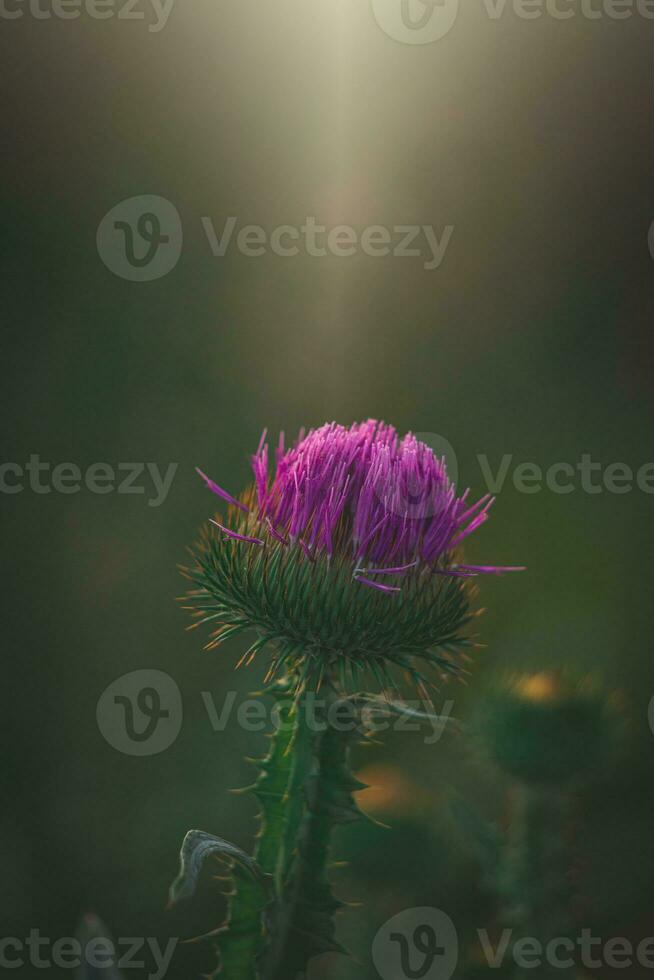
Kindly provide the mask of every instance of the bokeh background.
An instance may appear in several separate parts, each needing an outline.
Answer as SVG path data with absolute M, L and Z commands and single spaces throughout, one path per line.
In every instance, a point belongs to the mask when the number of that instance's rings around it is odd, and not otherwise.
M 191 937 L 218 924 L 222 905 L 210 881 L 189 905 L 169 913 L 164 908 L 184 831 L 195 826 L 249 846 L 256 826 L 254 802 L 229 792 L 252 780 L 245 758 L 265 749 L 265 738 L 234 725 L 214 732 L 201 694 L 246 696 L 261 683 L 262 669 L 232 674 L 243 645 L 205 654 L 174 600 L 183 586 L 176 567 L 215 503 L 193 471 L 197 464 L 236 493 L 245 483 L 260 433 L 375 417 L 448 440 L 456 451 L 461 484 L 485 493 L 480 453 L 496 471 L 505 453 L 513 458 L 491 520 L 470 546 L 470 559 L 529 565 L 525 575 L 482 582 L 484 650 L 477 654 L 467 683 L 443 691 L 461 720 L 472 720 L 501 673 L 570 665 L 600 674 L 608 690 L 620 690 L 629 724 L 628 748 L 618 768 L 596 782 L 583 807 L 580 841 L 584 923 L 608 937 L 654 935 L 653 736 L 647 710 L 653 691 L 651 608 L 654 495 L 604 492 L 520 493 L 511 480 L 518 463 L 623 462 L 635 470 L 653 460 L 654 264 L 647 241 L 654 214 L 652 116 L 654 20 L 608 18 L 520 19 L 510 7 L 499 20 L 465 1 L 448 36 L 424 46 L 401 43 L 381 30 L 368 0 L 177 0 L 163 30 L 151 32 L 152 10 L 142 3 L 145 20 L 37 18 L 28 8 L 0 28 L 6 122 L 3 161 L 3 460 L 23 465 L 33 453 L 49 463 L 177 463 L 172 489 L 160 507 L 149 506 L 150 482 L 144 495 L 2 493 L 6 790 L 2 814 L 2 936 L 69 936 L 85 911 L 97 911 L 116 936 Z M 351 864 L 334 879 L 340 896 L 368 904 L 343 915 L 343 935 L 357 954 L 353 965 L 334 957 L 316 968 L 316 976 L 373 978 L 370 937 L 394 911 L 427 903 L 447 910 L 463 931 L 482 926 L 490 913 L 478 863 L 449 806 L 458 797 L 488 819 L 501 821 L 509 787 L 468 744 L 447 735 L 432 747 L 418 734 L 397 733 L 357 756 L 356 769 L 377 786 L 360 802 L 391 828 L 344 834 L 338 848 Z M 443 264 L 429 272 L 420 257 L 340 257 L 212 255 L 201 220 L 210 216 L 219 230 L 228 216 L 269 229 L 315 217 L 321 224 L 455 226 Z M 183 730 L 167 751 L 143 759 L 122 754 L 105 741 L 96 722 L 96 704 L 107 684 L 140 668 L 165 670 L 183 697 Z M 159 194 L 176 206 L 185 231 L 181 260 L 168 275 L 150 283 L 114 276 L 99 256 L 95 236 L 102 217 L 122 200 Z M 168 976 L 190 978 L 212 967 L 209 948 L 180 946 Z

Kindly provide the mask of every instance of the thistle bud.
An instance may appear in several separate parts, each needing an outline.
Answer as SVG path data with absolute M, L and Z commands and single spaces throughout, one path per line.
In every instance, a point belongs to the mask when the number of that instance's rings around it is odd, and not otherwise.
M 481 727 L 488 751 L 499 767 L 512 777 L 524 783 L 545 785 L 562 784 L 591 775 L 611 759 L 615 742 L 616 719 L 613 700 L 605 695 L 592 680 L 575 678 L 555 670 L 513 677 L 489 699 Z

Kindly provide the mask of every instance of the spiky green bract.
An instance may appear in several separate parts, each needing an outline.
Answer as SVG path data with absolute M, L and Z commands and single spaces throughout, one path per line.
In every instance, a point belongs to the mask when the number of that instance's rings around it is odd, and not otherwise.
M 366 787 L 353 777 L 347 762 L 349 745 L 356 732 L 348 723 L 347 732 L 333 728 L 331 710 L 337 699 L 332 689 L 326 689 L 324 699 L 318 703 L 315 714 L 316 728 L 312 738 L 312 765 L 305 784 L 306 805 L 297 834 L 297 846 L 285 878 L 282 895 L 278 901 L 272 926 L 273 940 L 265 960 L 264 980 L 299 980 L 306 977 L 308 964 L 316 956 L 329 952 L 345 952 L 336 940 L 335 914 L 343 904 L 333 896 L 329 879 L 329 849 L 333 830 L 340 825 L 349 823 L 363 817 L 351 794 Z
M 187 595 L 198 625 L 209 623 L 214 627 L 208 648 L 216 647 L 231 635 L 253 629 L 259 636 L 243 659 L 251 659 L 269 643 L 272 655 L 268 680 L 290 672 L 297 680 L 298 689 L 316 689 L 326 675 L 335 675 L 344 689 L 359 684 L 360 675 L 370 674 L 383 689 L 392 688 L 392 669 L 399 668 L 417 683 L 434 680 L 429 671 L 434 668 L 441 675 L 459 671 L 461 648 L 471 644 L 466 632 L 470 619 L 471 583 L 467 579 L 435 574 L 431 568 L 412 569 L 404 576 L 402 591 L 391 595 L 363 587 L 353 577 L 351 560 L 338 548 L 332 557 L 324 555 L 309 557 L 299 545 L 284 545 L 269 536 L 259 547 L 206 530 L 194 553 L 195 565 L 183 571 L 195 587 Z M 230 525 L 243 534 L 254 534 L 253 520 L 231 507 Z

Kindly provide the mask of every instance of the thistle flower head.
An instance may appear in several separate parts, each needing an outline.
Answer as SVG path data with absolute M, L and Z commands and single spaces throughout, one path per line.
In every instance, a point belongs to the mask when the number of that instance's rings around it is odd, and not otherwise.
M 457 556 L 463 541 L 487 520 L 493 499 L 488 495 L 471 504 L 468 490 L 459 497 L 442 460 L 410 433 L 400 440 L 393 427 L 373 420 L 346 427 L 332 423 L 300 435 L 294 446 L 286 450 L 283 434 L 277 445 L 272 475 L 265 432 L 252 461 L 254 484 L 237 499 L 201 472 L 208 487 L 228 504 L 226 517 L 214 520 L 195 553 L 196 566 L 185 571 L 196 587 L 188 594 L 199 622 L 211 622 L 215 628 L 209 647 L 242 630 L 254 629 L 259 636 L 244 659 L 251 659 L 268 643 L 274 651 L 269 677 L 286 668 L 297 678 L 298 685 L 317 684 L 326 675 L 355 679 L 359 671 L 370 670 L 386 688 L 391 665 L 403 668 L 418 684 L 424 681 L 423 667 L 437 667 L 441 673 L 457 672 L 469 622 L 470 578 L 513 569 L 461 563 Z

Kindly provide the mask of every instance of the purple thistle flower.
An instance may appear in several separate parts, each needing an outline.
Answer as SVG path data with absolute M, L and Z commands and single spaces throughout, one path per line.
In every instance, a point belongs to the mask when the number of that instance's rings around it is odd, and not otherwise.
M 370 574 L 399 573 L 421 564 L 442 568 L 455 548 L 486 521 L 494 499 L 488 494 L 469 507 L 467 490 L 458 498 L 443 463 L 428 446 L 409 434 L 399 440 L 394 427 L 372 420 L 346 428 L 333 422 L 300 438 L 292 449 L 284 452 L 283 434 L 276 455 L 276 471 L 270 479 L 268 446 L 264 435 L 252 462 L 256 491 L 256 518 L 277 541 L 298 542 L 307 555 L 333 555 L 336 543 L 349 549 L 353 565 Z M 520 569 L 466 565 L 459 569 L 469 574 L 489 574 Z M 201 473 L 210 490 L 244 510 L 244 505 Z M 367 562 L 389 568 L 365 568 Z
M 251 627 L 281 650 L 275 664 L 292 662 L 297 670 L 308 649 L 324 665 L 324 654 L 338 658 L 339 651 L 364 668 L 372 661 L 392 661 L 413 672 L 405 656 L 421 656 L 444 669 L 444 651 L 465 643 L 460 628 L 468 621 L 466 579 L 519 568 L 459 563 L 456 551 L 488 518 L 494 498 L 487 494 L 472 504 L 468 489 L 459 497 L 442 460 L 411 433 L 400 439 L 392 426 L 371 420 L 348 427 L 331 423 L 304 434 L 287 450 L 281 434 L 271 472 L 265 431 L 251 461 L 255 485 L 238 500 L 201 472 L 209 489 L 230 505 L 226 522 L 213 521 L 221 534 L 204 542 L 196 568 L 187 574 L 201 586 L 191 596 L 201 618 L 220 621 L 212 643 L 218 644 L 226 633 Z M 438 657 L 432 647 L 442 647 Z

